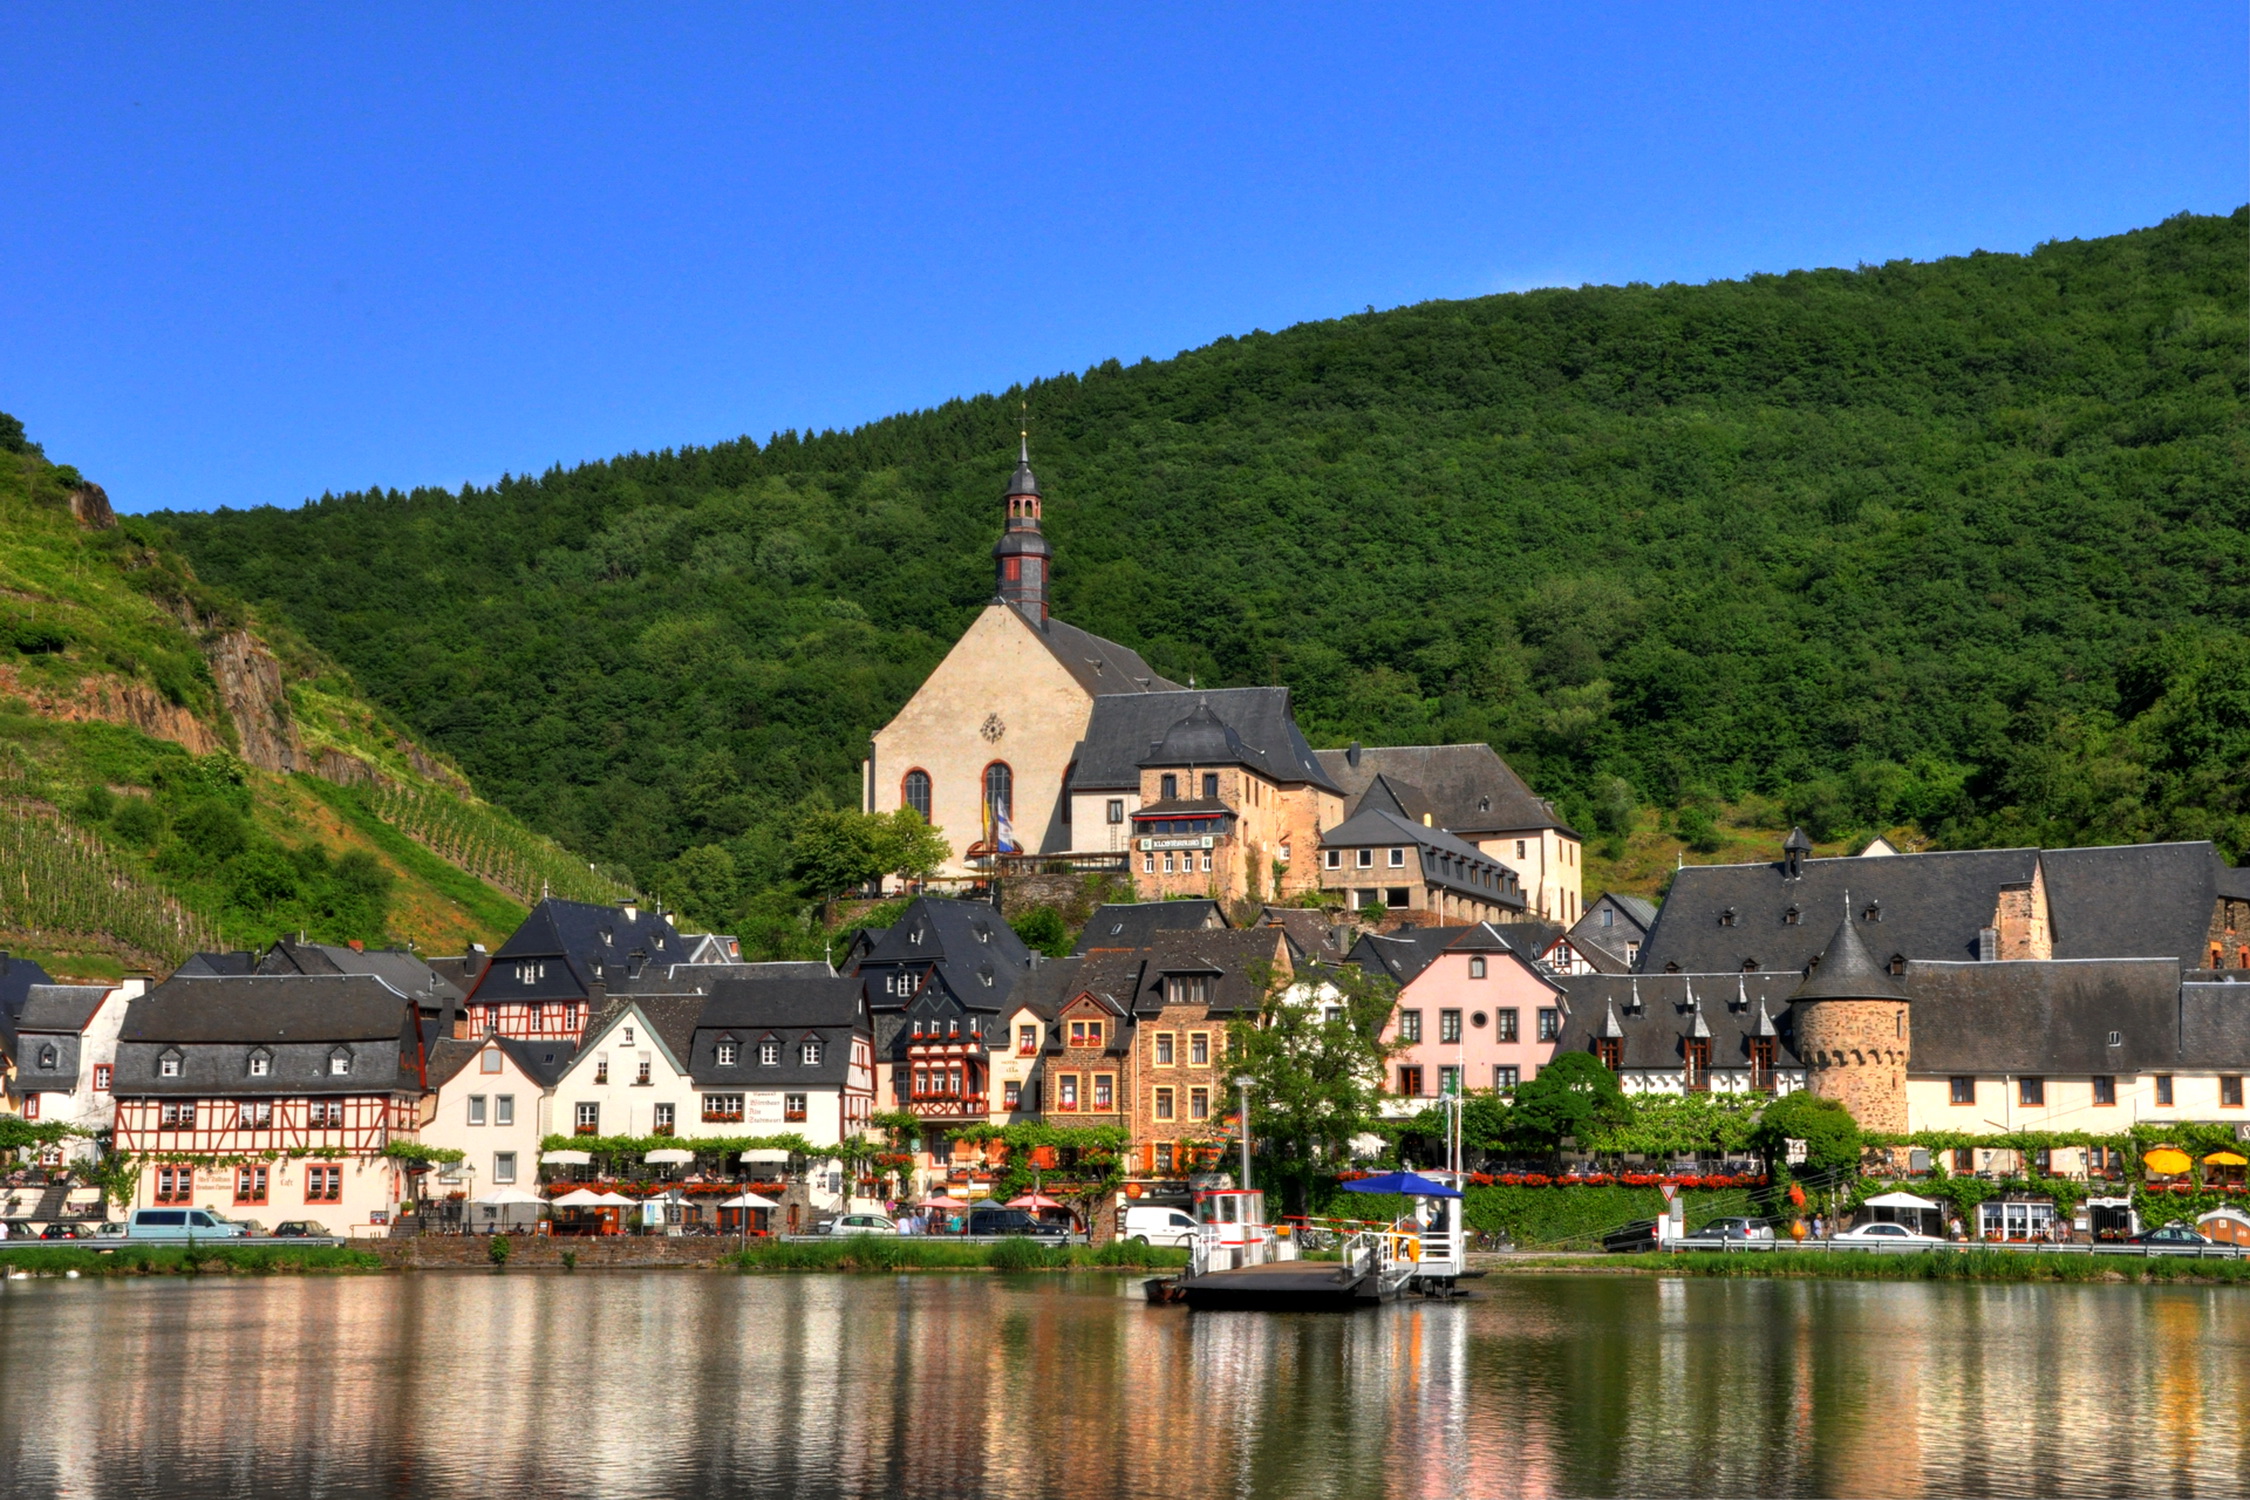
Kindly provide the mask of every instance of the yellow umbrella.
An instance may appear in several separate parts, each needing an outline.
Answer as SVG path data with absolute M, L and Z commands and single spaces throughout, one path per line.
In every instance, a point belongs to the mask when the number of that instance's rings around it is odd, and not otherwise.
M 2230 1167 L 2250 1165 L 2250 1159 L 2239 1153 L 2223 1150 L 2208 1154 L 2203 1160 L 2206 1165 Z
M 2172 1147 L 2160 1147 L 2145 1154 L 2143 1160 L 2148 1170 L 2159 1175 L 2175 1175 L 2189 1171 L 2192 1165 L 2191 1158 L 2185 1153 Z

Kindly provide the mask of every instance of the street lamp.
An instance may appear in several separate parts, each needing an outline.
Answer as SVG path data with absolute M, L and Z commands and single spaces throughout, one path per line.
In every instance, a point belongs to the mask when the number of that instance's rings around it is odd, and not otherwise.
M 1240 1107 L 1239 1111 L 1241 1138 L 1241 1188 L 1246 1192 L 1252 1188 L 1251 1161 L 1250 1101 L 1249 1091 L 1254 1081 L 1252 1075 L 1240 1074 L 1233 1079 L 1240 1093 Z

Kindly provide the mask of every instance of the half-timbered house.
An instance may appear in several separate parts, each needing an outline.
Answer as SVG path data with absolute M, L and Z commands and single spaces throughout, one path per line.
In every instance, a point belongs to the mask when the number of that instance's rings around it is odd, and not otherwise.
M 553 1104 L 556 1133 L 587 1137 L 685 1135 L 699 1128 L 700 1103 L 689 1063 L 695 1028 L 706 997 L 692 995 L 612 996 L 587 1029 L 585 1039 L 556 1085 Z
M 338 1232 L 379 1232 L 412 1189 L 401 1163 L 384 1153 L 389 1144 L 417 1139 L 427 1090 L 426 1049 L 434 1029 L 421 1023 L 415 999 L 370 975 L 176 976 L 128 1004 L 117 1045 L 115 1148 L 141 1161 L 134 1205 L 194 1204 L 262 1224 L 311 1217 Z
M 549 899 L 540 902 L 477 975 L 467 1000 L 467 1031 L 472 1035 L 488 1034 L 577 1043 L 613 993 L 676 990 L 669 978 L 672 965 L 691 962 L 691 946 L 664 915 L 629 901 L 613 906 Z

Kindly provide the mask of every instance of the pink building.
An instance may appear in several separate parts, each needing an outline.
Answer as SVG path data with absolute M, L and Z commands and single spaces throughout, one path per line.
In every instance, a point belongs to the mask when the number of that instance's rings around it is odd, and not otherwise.
M 1386 1091 L 1399 1097 L 1391 1107 L 1400 1114 L 1415 1112 L 1449 1091 L 1508 1091 L 1534 1075 L 1552 1054 L 1566 1014 L 1563 989 L 1531 958 L 1532 943 L 1511 944 L 1508 924 L 1481 923 L 1465 927 L 1412 929 L 1361 938 L 1349 960 L 1396 980 L 1401 992 L 1385 1038 L 1406 1044 L 1389 1060 Z

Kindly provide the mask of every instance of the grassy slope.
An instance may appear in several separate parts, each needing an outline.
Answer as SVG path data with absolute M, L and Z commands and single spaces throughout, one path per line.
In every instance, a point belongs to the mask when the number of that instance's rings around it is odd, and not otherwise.
M 193 768 L 195 757 L 172 740 L 92 717 L 97 697 L 138 690 L 155 711 L 193 721 L 160 725 L 180 734 L 200 730 L 223 747 L 234 742 L 203 653 L 203 634 L 249 622 L 241 605 L 198 583 L 180 562 L 140 539 L 132 522 L 117 532 L 88 533 L 71 520 L 55 468 L 36 456 L 0 453 L 0 751 L 21 806 L 73 809 L 90 786 L 143 797 Z M 523 905 L 427 851 L 373 814 L 363 794 L 310 777 L 274 775 L 245 768 L 244 797 L 251 826 L 289 849 L 317 843 L 331 858 L 363 850 L 393 876 L 386 932 L 324 934 L 413 941 L 427 951 L 456 951 L 468 940 L 495 942 L 522 919 Z M 284 632 L 279 642 L 297 729 L 309 752 L 337 748 L 433 795 L 452 795 L 413 768 L 394 720 L 353 695 L 341 673 Z M 250 941 L 273 934 L 228 909 L 228 892 L 195 870 L 165 869 L 104 826 L 74 817 L 78 835 L 95 841 L 134 878 L 209 919 L 227 941 Z M 12 930 L 0 911 L 0 941 L 73 978 L 114 978 L 127 968 L 177 957 L 123 946 L 105 931 Z M 202 632 L 182 623 L 183 614 L 200 621 Z
M 1671 862 L 1644 809 L 1724 808 L 1721 837 L 1766 856 L 1795 817 L 1835 844 L 1907 822 L 1950 844 L 2173 836 L 2250 843 L 2250 721 L 2236 723 L 2250 591 L 2241 267 L 2250 211 L 2008 254 L 1687 286 L 1590 288 L 1424 305 L 1222 341 L 1171 360 L 1046 379 L 1028 388 L 1062 616 L 1140 647 L 1172 677 L 1288 684 L 1316 742 L 1488 739 L 1582 825 L 1622 799 L 1643 809 L 1610 878 L 1647 891 Z M 983 603 L 1017 406 L 1013 391 L 836 432 L 633 456 L 472 491 L 347 494 L 301 507 L 166 518 L 205 572 L 278 609 L 521 816 L 592 855 L 657 876 L 684 848 L 725 848 L 746 896 L 777 877 L 790 811 L 809 794 L 852 800 L 859 751 Z

